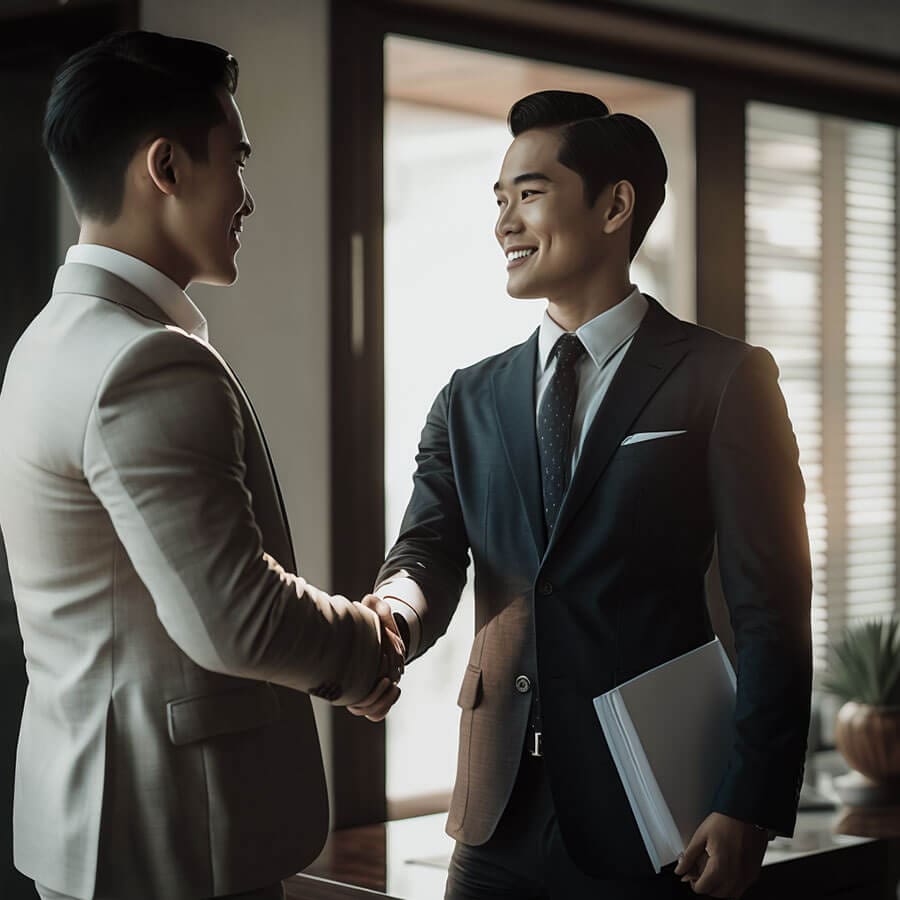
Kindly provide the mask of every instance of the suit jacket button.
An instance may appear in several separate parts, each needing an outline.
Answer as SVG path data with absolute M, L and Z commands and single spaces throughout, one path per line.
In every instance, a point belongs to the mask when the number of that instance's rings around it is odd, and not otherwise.
M 524 694 L 527 693 L 531 690 L 531 681 L 527 675 L 518 675 L 515 681 L 516 690 L 520 693 Z
M 538 589 L 539 593 L 543 595 L 548 596 L 552 594 L 554 589 L 552 583 L 548 581 L 542 580 L 538 585 Z

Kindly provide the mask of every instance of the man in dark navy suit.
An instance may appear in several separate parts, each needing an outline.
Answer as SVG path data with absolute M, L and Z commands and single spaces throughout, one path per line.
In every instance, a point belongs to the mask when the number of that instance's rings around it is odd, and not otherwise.
M 381 616 L 395 619 L 413 659 L 443 635 L 460 598 L 470 551 L 475 564 L 476 634 L 459 698 L 462 710 L 459 765 L 447 830 L 457 840 L 446 895 L 451 900 L 482 898 L 662 898 L 694 893 L 737 897 L 756 879 L 769 835 L 793 832 L 805 750 L 811 683 L 810 564 L 797 445 L 777 381 L 778 370 L 768 351 L 676 319 L 630 282 L 629 265 L 664 199 L 667 164 L 649 126 L 584 94 L 543 92 L 521 99 L 510 111 L 511 142 L 495 189 L 499 213 L 495 234 L 507 260 L 509 295 L 549 300 L 542 326 L 525 343 L 454 374 L 433 405 L 422 434 L 411 500 L 399 536 L 378 577 Z M 738 684 L 731 753 L 709 817 L 700 825 L 676 869 L 654 874 L 592 706 L 592 698 L 629 678 L 712 639 L 704 585 L 715 543 L 736 643 Z

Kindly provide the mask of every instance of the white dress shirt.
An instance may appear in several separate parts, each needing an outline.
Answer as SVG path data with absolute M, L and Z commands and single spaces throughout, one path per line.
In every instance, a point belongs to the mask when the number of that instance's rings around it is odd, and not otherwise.
M 575 333 L 588 351 L 576 365 L 578 391 L 571 432 L 572 461 L 571 470 L 573 474 L 580 457 L 586 435 L 611 382 L 647 311 L 649 303 L 636 286 L 627 297 L 580 327 Z M 427 599 L 416 582 L 404 571 L 400 571 L 378 587 L 375 593 L 389 603 L 393 612 L 402 615 L 411 628 L 407 658 L 417 654 L 421 638 L 420 611 L 427 609 Z M 545 312 L 538 339 L 538 356 L 536 368 L 536 417 L 543 396 L 556 368 L 556 358 L 547 364 L 551 352 L 558 339 L 566 331 Z
M 116 249 L 94 244 L 79 244 L 68 248 L 65 263 L 81 263 L 101 268 L 121 278 L 146 295 L 181 329 L 208 342 L 208 331 L 207 320 L 185 292 L 167 276 L 144 261 Z
M 586 435 L 613 378 L 648 308 L 648 302 L 636 287 L 625 299 L 581 326 L 575 332 L 587 351 L 576 364 L 577 396 L 571 431 L 571 473 L 576 469 Z M 540 328 L 536 384 L 536 417 L 542 399 L 558 364 L 555 357 L 547 366 L 548 358 L 557 341 L 566 331 L 545 312 Z

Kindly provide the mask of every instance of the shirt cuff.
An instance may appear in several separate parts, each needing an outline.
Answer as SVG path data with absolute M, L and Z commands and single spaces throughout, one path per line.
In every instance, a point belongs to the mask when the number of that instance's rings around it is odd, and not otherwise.
M 388 603 L 393 613 L 402 617 L 409 627 L 410 640 L 406 655 L 407 661 L 415 657 L 418 653 L 421 642 L 422 627 L 419 611 L 425 608 L 426 602 L 423 592 L 417 583 L 407 576 L 405 572 L 401 572 L 379 585 L 373 593 Z

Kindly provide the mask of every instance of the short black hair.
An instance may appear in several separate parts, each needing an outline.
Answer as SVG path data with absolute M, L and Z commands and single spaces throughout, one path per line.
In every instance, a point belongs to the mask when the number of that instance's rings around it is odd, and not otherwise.
M 531 94 L 517 101 L 509 111 L 508 126 L 514 137 L 529 130 L 558 128 L 560 132 L 559 162 L 580 175 L 584 184 L 585 198 L 588 205 L 593 207 L 602 189 L 620 180 L 628 180 L 634 188 L 635 196 L 629 253 L 633 259 L 664 200 L 668 169 L 662 149 L 652 129 L 639 118 L 623 113 L 611 113 L 603 101 L 589 94 L 566 91 L 547 90 Z
M 236 93 L 239 70 L 237 60 L 225 50 L 210 44 L 143 31 L 115 33 L 72 55 L 56 73 L 45 112 L 43 140 L 52 162 L 69 191 L 76 213 L 108 223 L 116 220 L 121 212 L 126 167 L 143 141 L 165 134 L 182 143 L 192 160 L 208 160 L 208 132 L 226 117 L 216 93 L 222 87 L 232 94 Z

